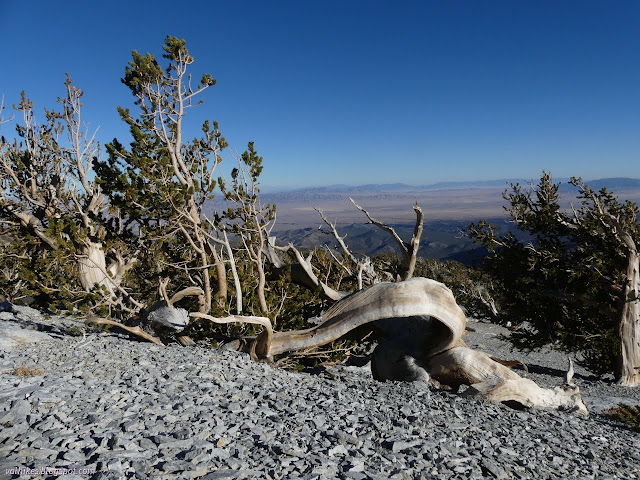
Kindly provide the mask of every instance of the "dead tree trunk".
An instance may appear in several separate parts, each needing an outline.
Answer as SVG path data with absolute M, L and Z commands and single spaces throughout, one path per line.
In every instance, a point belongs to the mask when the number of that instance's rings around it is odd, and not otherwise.
M 416 278 L 411 281 L 392 283 L 379 283 L 343 299 L 322 314 L 322 323 L 316 327 L 304 330 L 274 333 L 271 345 L 265 345 L 265 336 L 259 336 L 255 339 L 258 356 L 263 352 L 265 357 L 327 344 L 341 337 L 359 326 L 379 320 L 392 318 L 397 319 L 411 317 L 431 317 L 438 320 L 431 323 L 429 343 L 424 346 L 424 355 L 431 355 L 444 350 L 458 341 L 465 330 L 466 318 L 449 289 L 441 283 L 422 278 Z
M 540 388 L 530 380 L 522 378 L 486 354 L 469 349 L 461 339 L 466 325 L 466 317 L 456 302 L 451 291 L 442 284 L 426 278 L 415 278 L 404 282 L 379 283 L 356 293 L 336 303 L 322 315 L 322 324 L 310 329 L 288 332 L 274 332 L 270 321 L 267 317 L 244 316 L 239 315 L 217 318 L 198 312 L 191 313 L 191 317 L 206 319 L 218 323 L 251 323 L 264 326 L 264 330 L 260 335 L 228 344 L 225 348 L 248 352 L 256 359 L 270 359 L 274 355 L 325 345 L 362 325 L 382 321 L 390 322 L 394 330 L 402 332 L 409 321 L 413 323 L 419 334 L 399 335 L 404 341 L 396 342 L 392 355 L 380 354 L 372 360 L 372 371 L 378 380 L 428 380 L 432 377 L 441 384 L 456 388 L 462 384 L 472 386 L 470 392 L 482 395 L 492 401 L 523 407 L 566 409 L 584 414 L 588 413 L 577 387 L 571 383 L 571 375 L 567 374 L 567 385 L 553 389 Z M 152 341 L 158 340 L 129 327 L 130 332 Z M 106 319 L 90 319 L 92 323 L 118 324 Z

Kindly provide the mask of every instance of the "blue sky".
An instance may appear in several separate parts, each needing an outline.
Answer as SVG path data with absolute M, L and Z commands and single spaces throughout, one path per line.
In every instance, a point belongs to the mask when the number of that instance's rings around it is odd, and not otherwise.
M 589 1 L 333 1 L 235 1 L 181 2 L 113 0 L 109 2 L 0 0 L 0 29 L 2 61 L 0 87 L 6 105 L 16 103 L 23 89 L 39 109 L 52 106 L 64 90 L 65 71 L 85 93 L 85 119 L 98 128 L 103 143 L 115 137 L 127 144 L 130 138 L 116 111 L 116 105 L 131 106 L 132 96 L 120 81 L 132 49 L 159 55 L 166 34 L 184 38 L 195 60 L 194 75 L 210 72 L 218 82 L 205 95 L 205 104 L 191 112 L 194 127 L 204 119 L 217 120 L 232 149 L 241 152 L 251 140 L 265 159 L 262 183 L 266 186 L 298 186 L 403 182 L 415 185 L 439 182 L 538 177 L 543 168 L 560 177 L 575 175 L 590 179 L 618 176 L 640 177 L 640 3 L 635 0 Z M 232 158 L 226 157 L 226 168 L 232 168 Z

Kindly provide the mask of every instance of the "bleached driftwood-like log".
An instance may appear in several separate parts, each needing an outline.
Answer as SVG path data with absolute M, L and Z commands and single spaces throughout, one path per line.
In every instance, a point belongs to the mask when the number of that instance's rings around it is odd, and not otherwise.
M 564 384 L 552 389 L 541 388 L 532 380 L 523 378 L 485 353 L 471 349 L 461 344 L 433 356 L 407 355 L 398 349 L 398 343 L 394 342 L 393 347 L 374 352 L 372 360 L 372 371 L 378 380 L 433 380 L 456 391 L 462 385 L 469 386 L 464 395 L 481 395 L 490 401 L 505 404 L 515 408 L 527 408 L 531 407 L 561 409 L 587 415 L 588 411 L 583 401 L 578 387 L 572 383 L 572 362 Z
M 415 278 L 404 282 L 388 283 L 379 283 L 357 292 L 335 304 L 321 315 L 321 324 L 309 329 L 286 332 L 273 332 L 269 322 L 265 331 L 250 341 L 248 350 L 255 353 L 257 358 L 266 358 L 285 353 L 324 345 L 338 339 L 359 326 L 386 319 L 419 318 L 429 325 L 422 331 L 425 341 L 420 350 L 426 355 L 432 355 L 442 351 L 459 342 L 466 325 L 466 317 L 448 288 L 444 285 L 433 280 L 422 278 Z M 218 323 L 240 322 L 257 323 L 267 326 L 264 317 L 231 316 L 217 319 L 208 315 L 192 313 L 192 317 L 205 318 Z M 228 345 L 230 349 L 243 349 L 243 342 L 237 341 Z
M 132 334 L 158 345 L 162 345 L 161 340 L 154 336 L 147 333 L 139 327 L 130 327 L 123 324 L 119 322 L 109 319 L 101 317 L 91 317 L 84 321 L 85 325 L 95 324 L 99 324 L 115 326 L 124 330 Z
M 432 378 L 442 384 L 447 385 L 455 389 L 462 385 L 471 385 L 482 382 L 507 379 L 514 380 L 522 378 L 509 368 L 494 360 L 484 352 L 471 349 L 465 346 L 457 346 L 437 355 L 433 356 L 427 359 L 425 367 Z
M 463 312 L 457 304 L 450 290 L 444 285 L 433 280 L 422 278 L 415 278 L 404 282 L 388 283 L 379 283 L 357 292 L 335 304 L 321 315 L 322 323 L 309 329 L 287 332 L 275 332 L 268 353 L 274 355 L 324 345 L 333 341 L 360 326 L 383 319 L 397 319 L 411 317 L 430 317 L 439 320 L 432 323 L 433 328 L 429 343 L 424 345 L 424 354 L 433 354 L 443 351 L 460 339 L 465 329 L 466 319 Z M 259 336 L 255 341 L 260 343 L 265 341 Z
M 516 409 L 520 409 L 532 407 L 564 410 L 588 416 L 588 411 L 581 397 L 579 387 L 567 385 L 558 386 L 551 389 L 542 388 L 533 381 L 529 379 L 519 377 L 515 379 L 503 379 L 495 381 L 489 381 L 473 384 L 465 391 L 463 395 L 480 395 L 490 401 L 497 403 L 503 403 Z

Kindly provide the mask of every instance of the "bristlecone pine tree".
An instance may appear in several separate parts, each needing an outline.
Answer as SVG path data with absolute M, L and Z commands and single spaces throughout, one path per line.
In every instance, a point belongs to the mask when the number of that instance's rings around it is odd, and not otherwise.
M 230 181 L 219 178 L 220 188 L 226 200 L 232 204 L 217 222 L 227 221 L 233 233 L 242 240 L 242 244 L 250 262 L 255 267 L 257 279 L 257 293 L 261 314 L 266 316 L 269 312 L 265 296 L 266 277 L 265 270 L 266 258 L 264 254 L 268 244 L 270 231 L 275 220 L 276 205 L 267 204 L 263 206 L 260 201 L 259 177 L 263 168 L 262 164 L 263 158 L 257 154 L 253 142 L 249 142 L 248 148 L 238 160 L 239 168 L 232 169 Z
M 2 244 L 2 257 L 3 277 L 8 285 L 3 290 L 14 296 L 31 295 L 37 303 L 50 308 L 57 306 L 72 309 L 81 304 L 88 308 L 107 307 L 128 307 L 116 298 L 126 296 L 128 306 L 136 310 L 139 306 L 120 286 L 124 276 L 134 262 L 125 260 L 118 250 L 104 244 L 106 232 L 99 220 L 105 208 L 104 197 L 99 186 L 92 178 L 91 161 L 100 156 L 100 147 L 86 127 L 81 116 L 83 92 L 72 84 L 71 78 L 67 76 L 65 97 L 58 99 L 60 110 L 45 110 L 46 123 L 38 123 L 31 102 L 23 91 L 19 104 L 13 106 L 21 121 L 15 125 L 17 137 L 11 142 L 3 136 L 0 140 L 0 223 L 4 240 Z M 107 252 L 112 258 L 107 263 Z
M 196 101 L 204 91 L 216 83 L 210 74 L 205 74 L 194 88 L 188 70 L 193 61 L 184 41 L 168 35 L 163 46 L 167 65 L 163 68 L 151 54 L 142 55 L 134 50 L 122 81 L 131 90 L 139 111 L 136 117 L 127 109 L 119 107 L 120 117 L 129 125 L 133 140 L 129 149 L 116 140 L 107 145 L 108 159 L 95 165 L 102 189 L 109 196 L 112 206 L 119 209 L 120 217 L 111 219 L 111 231 L 123 235 L 128 234 L 138 242 L 142 265 L 146 267 L 148 278 L 146 283 L 149 288 L 157 288 L 158 278 L 171 272 L 172 284 L 190 284 L 201 288 L 203 292 L 199 299 L 198 311 L 210 312 L 214 290 L 212 276 L 214 266 L 218 282 L 217 292 L 221 297 L 226 297 L 226 280 L 225 269 L 216 251 L 207 240 L 207 232 L 211 225 L 203 220 L 203 208 L 206 201 L 213 198 L 216 185 L 215 169 L 221 161 L 220 152 L 228 145 L 219 130 L 218 123 L 203 122 L 201 137 L 186 142 L 183 131 L 184 118 L 189 108 L 199 105 Z
M 524 327 L 513 335 L 520 344 L 532 347 L 555 342 L 566 348 L 584 352 L 587 364 L 600 373 L 613 372 L 621 385 L 634 386 L 640 385 L 640 301 L 638 296 L 640 284 L 637 241 L 639 237 L 638 206 L 631 201 L 621 202 L 605 188 L 597 192 L 577 178 L 572 178 L 569 183 L 578 189 L 579 208 L 563 209 L 560 204 L 559 184 L 553 184 L 551 174 L 544 172 L 537 186 L 527 189 L 517 184 L 504 193 L 509 219 L 527 238 L 522 240 L 512 233 L 498 236 L 494 225 L 484 221 L 471 225 L 467 233 L 493 252 L 484 265 L 503 282 L 506 293 L 500 309 L 502 318 Z

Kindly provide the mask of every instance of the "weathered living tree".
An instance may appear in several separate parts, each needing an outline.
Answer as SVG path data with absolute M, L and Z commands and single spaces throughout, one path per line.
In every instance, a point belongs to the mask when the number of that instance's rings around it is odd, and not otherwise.
M 511 233 L 499 237 L 494 226 L 486 222 L 471 225 L 468 234 L 486 246 L 492 253 L 485 265 L 501 282 L 506 291 L 500 307 L 500 317 L 522 327 L 514 336 L 522 346 L 534 347 L 553 342 L 571 350 L 582 351 L 591 367 L 602 372 L 614 372 L 619 384 L 633 386 L 640 384 L 640 310 L 637 241 L 640 231 L 637 205 L 629 201 L 621 202 L 605 188 L 597 192 L 575 177 L 569 183 L 577 189 L 579 208 L 563 209 L 560 203 L 559 184 L 553 183 L 551 175 L 545 172 L 537 186 L 527 189 L 517 184 L 504 193 L 509 220 L 527 236 L 524 240 Z
M 268 315 L 269 311 L 265 295 L 266 282 L 265 265 L 267 258 L 265 254 L 268 244 L 268 240 L 275 221 L 276 207 L 270 204 L 264 205 L 260 202 L 259 177 L 263 168 L 262 164 L 263 158 L 257 154 L 253 142 L 249 142 L 247 150 L 238 158 L 239 166 L 231 171 L 231 179 L 227 181 L 220 177 L 219 182 L 220 188 L 226 200 L 232 204 L 222 216 L 217 219 L 217 225 L 221 228 L 229 226 L 232 232 L 238 239 L 249 261 L 255 269 L 257 280 L 256 288 L 261 315 Z
M 100 147 L 83 122 L 81 112 L 83 92 L 72 83 L 68 75 L 66 81 L 66 95 L 58 100 L 62 110 L 45 110 L 45 123 L 39 124 L 36 120 L 32 104 L 23 91 L 20 103 L 14 107 L 22 121 L 16 124 L 17 137 L 9 142 L 3 135 L 0 145 L 0 217 L 4 233 L 10 240 L 4 248 L 14 250 L 2 261 L 23 270 L 22 281 L 32 295 L 46 297 L 45 304 L 54 296 L 71 306 L 70 297 L 84 297 L 96 287 L 101 287 L 103 292 L 94 298 L 93 306 L 104 305 L 137 309 L 140 305 L 120 287 L 124 276 L 134 260 L 125 261 L 120 251 L 114 248 L 109 251 L 111 259 L 107 266 L 107 252 L 103 242 L 106 232 L 98 220 L 106 206 L 100 187 L 92 180 L 91 161 L 100 155 Z M 128 300 L 124 304 L 115 298 L 124 296 Z M 24 270 L 31 270 L 29 275 Z
M 203 219 L 204 203 L 213 198 L 216 185 L 216 169 L 221 161 L 220 152 L 228 145 L 215 122 L 205 121 L 202 127 L 202 137 L 185 141 L 184 123 L 187 110 L 202 103 L 197 101 L 202 93 L 216 83 L 210 74 L 204 74 L 194 87 L 189 69 L 194 60 L 187 50 L 185 41 L 168 36 L 163 47 L 167 65 L 163 68 L 151 54 L 142 55 L 134 50 L 122 81 L 131 91 L 139 111 L 135 117 L 129 109 L 119 108 L 120 117 L 129 125 L 133 140 L 129 149 L 116 140 L 107 145 L 108 159 L 95 165 L 100 184 L 112 203 L 121 213 L 117 227 L 115 218 L 111 220 L 111 231 L 136 239 L 140 246 L 142 266 L 155 274 L 147 282 L 149 288 L 170 270 L 184 282 L 203 289 L 199 299 L 199 312 L 210 312 L 214 291 L 221 297 L 226 297 L 226 270 L 217 252 L 208 241 L 207 232 L 211 226 Z M 214 266 L 217 276 L 217 290 L 212 285 L 212 273 Z

